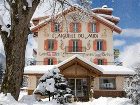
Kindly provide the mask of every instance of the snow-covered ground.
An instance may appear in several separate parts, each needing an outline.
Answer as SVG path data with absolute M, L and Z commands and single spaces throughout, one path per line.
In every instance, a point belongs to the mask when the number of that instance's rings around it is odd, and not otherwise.
M 45 100 L 41 102 L 37 102 L 35 101 L 33 96 L 26 95 L 26 92 L 21 92 L 19 101 L 18 102 L 14 100 L 14 98 L 9 94 L 8 93 L 6 97 L 5 95 L 1 93 L 0 96 L 0 105 L 60 105 L 55 101 L 51 101 Z M 134 105 L 132 104 L 131 104 L 131 100 L 130 100 L 126 98 L 122 98 L 116 97 L 118 98 L 107 97 L 109 98 L 105 97 L 101 97 L 97 99 L 93 99 L 93 101 L 85 102 L 77 102 L 66 104 L 67 105 Z M 24 98 L 21 98 L 22 97 Z

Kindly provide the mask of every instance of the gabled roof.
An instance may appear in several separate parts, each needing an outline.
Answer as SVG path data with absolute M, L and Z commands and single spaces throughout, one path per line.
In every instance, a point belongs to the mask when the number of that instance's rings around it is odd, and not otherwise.
M 101 72 L 103 71 L 103 69 L 97 65 L 91 62 L 85 58 L 84 58 L 81 56 L 77 54 L 75 55 L 74 55 L 71 57 L 58 64 L 57 65 L 58 68 L 67 63 L 71 61 L 76 58 L 77 58 L 85 63 L 98 70 Z
M 86 10 L 82 7 L 76 4 L 77 5 L 74 5 L 65 9 L 63 12 L 64 15 L 65 14 L 66 14 L 72 11 L 78 10 L 87 14 L 88 15 L 89 15 L 94 18 L 94 19 L 107 26 L 108 27 L 109 27 L 114 31 L 118 33 L 122 33 L 120 32 L 122 31 L 120 27 L 117 26 L 112 22 L 104 18 L 96 13 L 92 12 L 88 13 L 90 12 Z M 41 22 L 37 25 L 33 27 L 31 27 L 31 31 L 35 31 L 44 26 L 48 23 L 52 21 L 52 18 L 50 17 Z M 53 19 L 61 15 L 62 15 L 62 13 L 61 11 L 60 13 L 56 14 Z

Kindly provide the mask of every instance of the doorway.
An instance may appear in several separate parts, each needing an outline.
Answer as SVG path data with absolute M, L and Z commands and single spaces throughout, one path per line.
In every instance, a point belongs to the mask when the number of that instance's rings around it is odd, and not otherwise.
M 79 98 L 77 97 L 88 97 L 88 89 L 89 91 L 88 86 L 88 79 L 86 78 L 70 78 L 69 80 L 68 78 L 68 83 L 72 91 L 72 93 L 75 97 Z

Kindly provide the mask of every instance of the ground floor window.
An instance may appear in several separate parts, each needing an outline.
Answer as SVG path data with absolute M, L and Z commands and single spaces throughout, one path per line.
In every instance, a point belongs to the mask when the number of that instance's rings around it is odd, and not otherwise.
M 100 78 L 99 81 L 100 85 L 100 89 L 116 89 L 116 79 L 114 78 Z
M 81 78 L 83 79 L 68 79 L 68 82 L 71 89 L 72 90 L 72 94 L 77 97 L 81 97 L 89 95 L 88 94 L 88 82 L 86 78 Z

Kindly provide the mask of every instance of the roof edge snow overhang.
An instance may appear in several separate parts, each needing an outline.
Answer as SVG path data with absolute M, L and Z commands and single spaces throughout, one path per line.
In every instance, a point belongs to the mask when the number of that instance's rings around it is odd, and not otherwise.
M 90 17 L 92 17 L 96 20 L 100 22 L 110 28 L 111 28 L 111 30 L 116 32 L 120 34 L 122 31 L 122 29 L 121 28 L 117 26 L 113 23 L 106 19 L 102 17 L 97 14 L 92 12 L 93 13 L 90 13 L 86 12 L 83 8 L 82 10 L 82 7 L 75 5 L 77 6 L 73 6 L 69 8 L 64 10 L 63 13 L 60 13 L 55 16 L 53 17 L 55 18 L 48 18 L 43 22 L 42 22 L 34 27 L 31 27 L 31 31 L 35 32 L 39 30 L 38 29 L 42 28 L 43 27 L 47 24 L 52 21 L 56 18 L 63 14 L 66 14 L 75 10 L 80 10 L 78 11 L 83 12 L 87 14 L 88 16 L 90 14 Z

